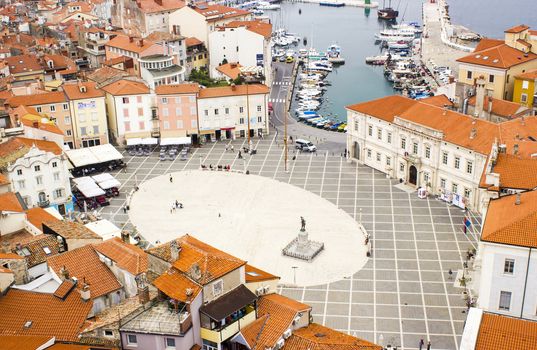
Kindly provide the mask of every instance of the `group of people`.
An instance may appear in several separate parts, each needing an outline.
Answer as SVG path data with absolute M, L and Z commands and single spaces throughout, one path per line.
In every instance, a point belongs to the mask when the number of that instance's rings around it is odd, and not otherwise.
M 172 202 L 172 206 L 170 210 L 170 213 L 176 212 L 176 209 L 183 209 L 183 204 L 179 202 L 177 201 L 179 200 L 175 200 L 175 202 Z
M 208 170 L 206 169 L 213 170 L 223 171 L 221 170 L 230 171 L 231 169 L 231 165 L 221 165 L 213 166 L 211 163 L 207 169 L 207 167 L 206 165 L 202 164 L 201 167 L 204 170 Z

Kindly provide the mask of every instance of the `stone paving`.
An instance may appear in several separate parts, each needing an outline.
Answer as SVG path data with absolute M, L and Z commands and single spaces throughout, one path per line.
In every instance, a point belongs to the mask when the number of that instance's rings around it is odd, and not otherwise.
M 303 288 L 280 286 L 281 293 L 313 306 L 314 321 L 369 340 L 406 349 L 416 349 L 420 339 L 431 340 L 432 349 L 458 349 L 466 314 L 466 307 L 461 295 L 462 290 L 455 287 L 448 274 L 450 269 L 455 273 L 463 267 L 467 250 L 475 247 L 479 218 L 473 217 L 474 224 L 467 236 L 462 232 L 464 212 L 436 199 L 420 200 L 415 193 L 406 193 L 394 187 L 395 182 L 369 167 L 348 162 L 337 153 L 320 151 L 315 154 L 296 154 L 296 161 L 291 150 L 288 173 L 284 169 L 284 158 L 281 143 L 272 138 L 252 140 L 259 154 L 247 157 L 243 165 L 232 153 L 225 150 L 226 143 L 213 143 L 192 150 L 189 160 L 158 161 L 158 151 L 147 157 L 131 157 L 125 154 L 128 170 L 114 175 L 122 182 L 121 195 L 101 211 L 103 216 L 122 226 L 131 227 L 122 209 L 127 193 L 138 183 L 157 176 L 187 169 L 197 169 L 201 164 L 231 164 L 232 168 L 247 168 L 250 172 L 288 183 L 310 191 L 332 202 L 362 224 L 371 235 L 373 254 L 363 269 L 352 276 L 330 284 Z M 233 141 L 236 150 L 245 145 L 246 140 Z

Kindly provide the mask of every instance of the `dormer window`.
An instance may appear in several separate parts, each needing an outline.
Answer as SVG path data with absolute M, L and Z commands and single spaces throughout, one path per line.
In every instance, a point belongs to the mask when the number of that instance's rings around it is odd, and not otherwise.
M 54 62 L 52 60 L 48 60 L 47 63 L 49 67 L 49 68 L 53 68 L 54 66 Z

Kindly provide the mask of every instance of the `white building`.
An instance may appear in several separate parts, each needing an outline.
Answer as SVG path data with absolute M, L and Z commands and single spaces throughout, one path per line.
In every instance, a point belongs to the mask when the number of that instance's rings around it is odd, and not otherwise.
M 244 85 L 201 89 L 198 96 L 197 103 L 200 136 L 206 140 L 223 139 L 233 139 L 237 137 L 243 137 L 247 136 L 248 124 L 248 114 L 249 116 L 250 135 L 255 137 L 269 132 L 268 117 L 268 103 L 269 89 L 266 85 L 258 84 Z
M 151 90 L 154 90 L 156 86 L 177 84 L 184 81 L 184 75 L 186 70 L 184 66 L 180 66 L 174 63 L 174 59 L 172 56 L 160 54 L 155 54 L 139 58 L 139 61 L 142 79 L 148 84 Z
M 214 31 L 219 27 L 233 21 L 251 20 L 252 16 L 250 12 L 221 5 L 209 5 L 201 4 L 199 5 L 185 6 L 169 14 L 169 26 L 170 31 L 179 33 L 187 37 L 194 37 L 199 39 L 204 42 L 207 46 L 210 46 L 209 38 L 209 34 Z
M 224 62 L 233 62 L 238 63 L 244 67 L 263 67 L 263 73 L 266 79 L 265 83 L 270 86 L 271 82 L 271 70 L 272 56 L 270 42 L 271 44 L 272 25 L 258 20 L 252 21 L 234 21 L 218 28 L 209 34 L 209 42 L 212 44 L 209 46 L 210 72 L 211 77 L 217 77 L 219 73 L 216 68 Z
M 55 207 L 62 215 L 74 209 L 71 199 L 71 188 L 69 180 L 70 174 L 67 167 L 67 160 L 62 151 L 54 142 L 21 138 L 14 138 L 0 145 L 0 152 L 5 153 L 1 150 L 12 147 L 16 150 L 9 153 L 5 158 L 13 160 L 5 168 L 5 173 L 11 184 L 12 192 L 18 192 L 28 207 Z
M 430 194 L 435 194 L 457 206 L 480 210 L 480 200 L 479 185 L 492 145 L 495 141 L 512 146 L 524 140 L 530 140 L 537 129 L 537 123 L 533 116 L 522 121 L 514 120 L 498 123 L 478 119 L 429 104 L 425 101 L 416 101 L 400 96 L 390 96 L 371 101 L 348 106 L 348 126 L 347 147 L 350 159 L 358 161 L 378 170 L 411 186 L 426 188 Z
M 506 196 L 491 200 L 487 212 L 484 222 L 478 252 L 474 266 L 476 272 L 473 288 L 478 296 L 477 302 L 478 306 L 486 311 L 524 319 L 537 320 L 537 191 L 529 191 L 524 193 Z
M 152 109 L 153 101 L 149 88 L 142 82 L 123 79 L 102 87 L 106 94 L 106 99 L 110 140 L 118 144 L 122 144 L 128 138 L 150 137 L 155 126 Z M 158 131 L 158 118 L 156 125 Z

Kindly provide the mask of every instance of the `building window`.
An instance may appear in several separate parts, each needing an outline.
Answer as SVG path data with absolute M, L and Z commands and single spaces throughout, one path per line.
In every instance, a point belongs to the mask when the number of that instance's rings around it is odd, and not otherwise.
M 53 175 L 54 181 L 59 181 L 60 179 L 60 174 L 59 172 L 55 172 Z
M 43 178 L 42 176 L 38 176 L 34 179 L 36 179 L 36 184 L 38 185 L 42 185 L 43 183 Z
M 183 120 L 177 120 L 176 123 L 176 128 L 179 129 L 183 129 L 184 127 Z
M 405 168 L 404 162 L 403 164 L 401 161 L 399 169 L 401 172 L 404 172 Z
M 55 106 L 56 105 L 50 105 L 50 110 L 51 112 L 55 112 L 56 111 Z
M 22 175 L 22 169 L 18 169 L 17 171 L 17 175 Z
M 126 104 L 129 103 L 129 98 L 127 97 L 123 97 L 122 99 L 122 103 Z
M 140 131 L 145 130 L 145 125 L 144 121 L 140 121 L 139 124 L 139 129 Z
M 452 193 L 457 194 L 458 192 L 458 184 L 454 183 L 452 185 Z
M 472 71 L 467 71 L 467 79 L 472 79 Z
M 68 110 L 68 105 L 69 104 L 65 103 L 63 105 L 63 110 Z
M 19 180 L 17 182 L 19 190 L 20 189 L 25 189 L 25 180 Z
M 391 166 L 391 157 L 386 157 L 386 164 L 387 166 Z
M 239 107 L 239 113 L 244 113 L 244 107 Z
M 525 80 L 523 81 L 522 82 L 522 89 L 528 89 L 529 87 L 529 81 Z
M 373 128 L 370 124 L 368 127 L 368 135 L 371 136 L 372 136 L 373 132 Z
M 359 130 L 359 123 L 357 119 L 355 119 L 354 122 L 354 130 L 357 131 Z
M 225 114 L 228 115 L 229 113 L 229 108 L 226 107 L 225 110 Z
M 402 137 L 401 140 L 401 147 L 402 149 L 406 149 L 406 138 Z
M 219 114 L 219 110 L 218 109 L 214 109 L 214 114 L 217 115 Z
M 216 296 L 221 295 L 223 292 L 223 280 L 221 279 L 213 283 L 212 287 L 213 291 L 213 295 Z
M 82 137 L 83 136 L 87 135 L 87 132 L 86 127 L 82 127 L 80 128 L 81 132 Z
M 262 111 L 262 107 L 263 106 L 259 105 L 257 107 L 257 112 L 261 112 Z
M 244 124 L 244 118 L 239 118 L 239 124 Z
M 127 337 L 127 341 L 128 345 L 136 345 L 137 343 L 137 339 L 136 335 L 130 334 L 128 334 Z
M 382 129 L 379 128 L 377 131 L 377 138 L 378 140 L 382 140 Z
M 197 120 L 191 120 L 191 127 L 193 128 L 197 128 Z
M 162 112 L 163 117 L 168 117 L 169 115 L 169 110 L 168 108 L 164 108 L 163 107 Z
M 94 125 L 93 128 L 93 134 L 95 135 L 99 135 L 99 127 L 98 125 Z
M 40 167 L 41 166 L 38 165 L 34 166 L 34 170 L 35 172 L 39 172 L 40 171 Z
M 425 148 L 425 157 L 428 159 L 432 158 L 431 157 L 431 150 L 430 146 L 426 145 Z
M 208 110 L 204 110 L 204 115 L 207 116 L 208 116 Z
M 390 145 L 392 142 L 392 134 L 393 133 L 389 132 L 387 134 L 387 141 Z
M 39 113 L 43 112 L 42 111 L 42 107 L 38 106 L 37 108 L 36 106 L 36 111 Z
M 262 117 L 259 116 L 257 119 L 258 123 L 261 123 L 262 121 Z
M 381 154 L 377 152 L 376 154 L 376 158 L 377 162 L 380 162 L 381 160 Z
M 71 124 L 71 120 L 70 116 L 66 116 L 64 119 L 64 121 L 66 125 L 70 125 Z
M 466 171 L 468 174 L 472 174 L 473 172 L 473 162 L 471 161 L 467 161 L 467 166 Z
M 505 291 L 501 291 L 500 294 L 499 306 L 498 309 L 501 310 L 505 310 L 509 312 L 512 293 L 510 292 Z
M 369 149 L 367 149 L 367 157 L 370 158 L 371 158 L 372 154 L 372 151 Z
M 454 161 L 454 165 L 455 169 L 460 169 L 460 157 L 455 157 Z
M 504 273 L 509 274 L 513 274 L 514 272 L 514 268 L 515 260 L 513 259 L 505 259 L 504 266 Z
M 449 164 L 448 163 L 448 154 L 447 152 L 443 152 L 442 155 L 442 163 L 445 165 Z
M 489 83 L 494 83 L 494 75 L 489 75 Z
M 137 103 L 142 103 L 142 96 L 137 96 Z
M 168 98 L 164 97 L 161 99 L 161 100 L 163 104 L 167 104 L 168 102 Z
M 139 117 L 143 117 L 144 114 L 143 109 L 144 108 L 140 107 L 138 109 L 138 115 Z
M 464 197 L 466 198 L 470 198 L 471 194 L 471 189 L 465 188 L 464 191 Z
M 111 330 L 104 330 L 104 335 L 108 337 L 114 336 L 113 335 L 113 331 Z
M 447 188 L 446 187 L 446 179 L 440 179 L 440 187 L 443 189 Z
M 417 154 L 418 152 L 418 144 L 419 143 L 415 142 L 413 144 L 413 154 Z
M 175 348 L 176 344 L 175 346 L 175 339 L 173 338 L 166 338 L 166 347 L 169 348 Z
M 522 93 L 521 96 L 520 100 L 522 104 L 523 103 L 527 103 L 528 97 L 528 95 L 524 93 Z
M 72 136 L 72 132 L 69 128 L 67 131 L 66 129 L 66 135 L 68 136 Z
M 63 190 L 61 189 L 56 189 L 55 191 L 54 189 L 53 195 L 55 199 L 63 197 Z
M 163 121 L 163 127 L 166 131 L 167 130 L 170 128 L 169 121 Z
M 218 344 L 204 339 L 202 339 L 202 344 L 203 342 L 202 349 L 205 350 L 217 350 L 218 348 Z
M 425 172 L 424 173 L 423 178 L 426 186 L 427 186 L 430 180 L 430 176 L 429 173 Z

